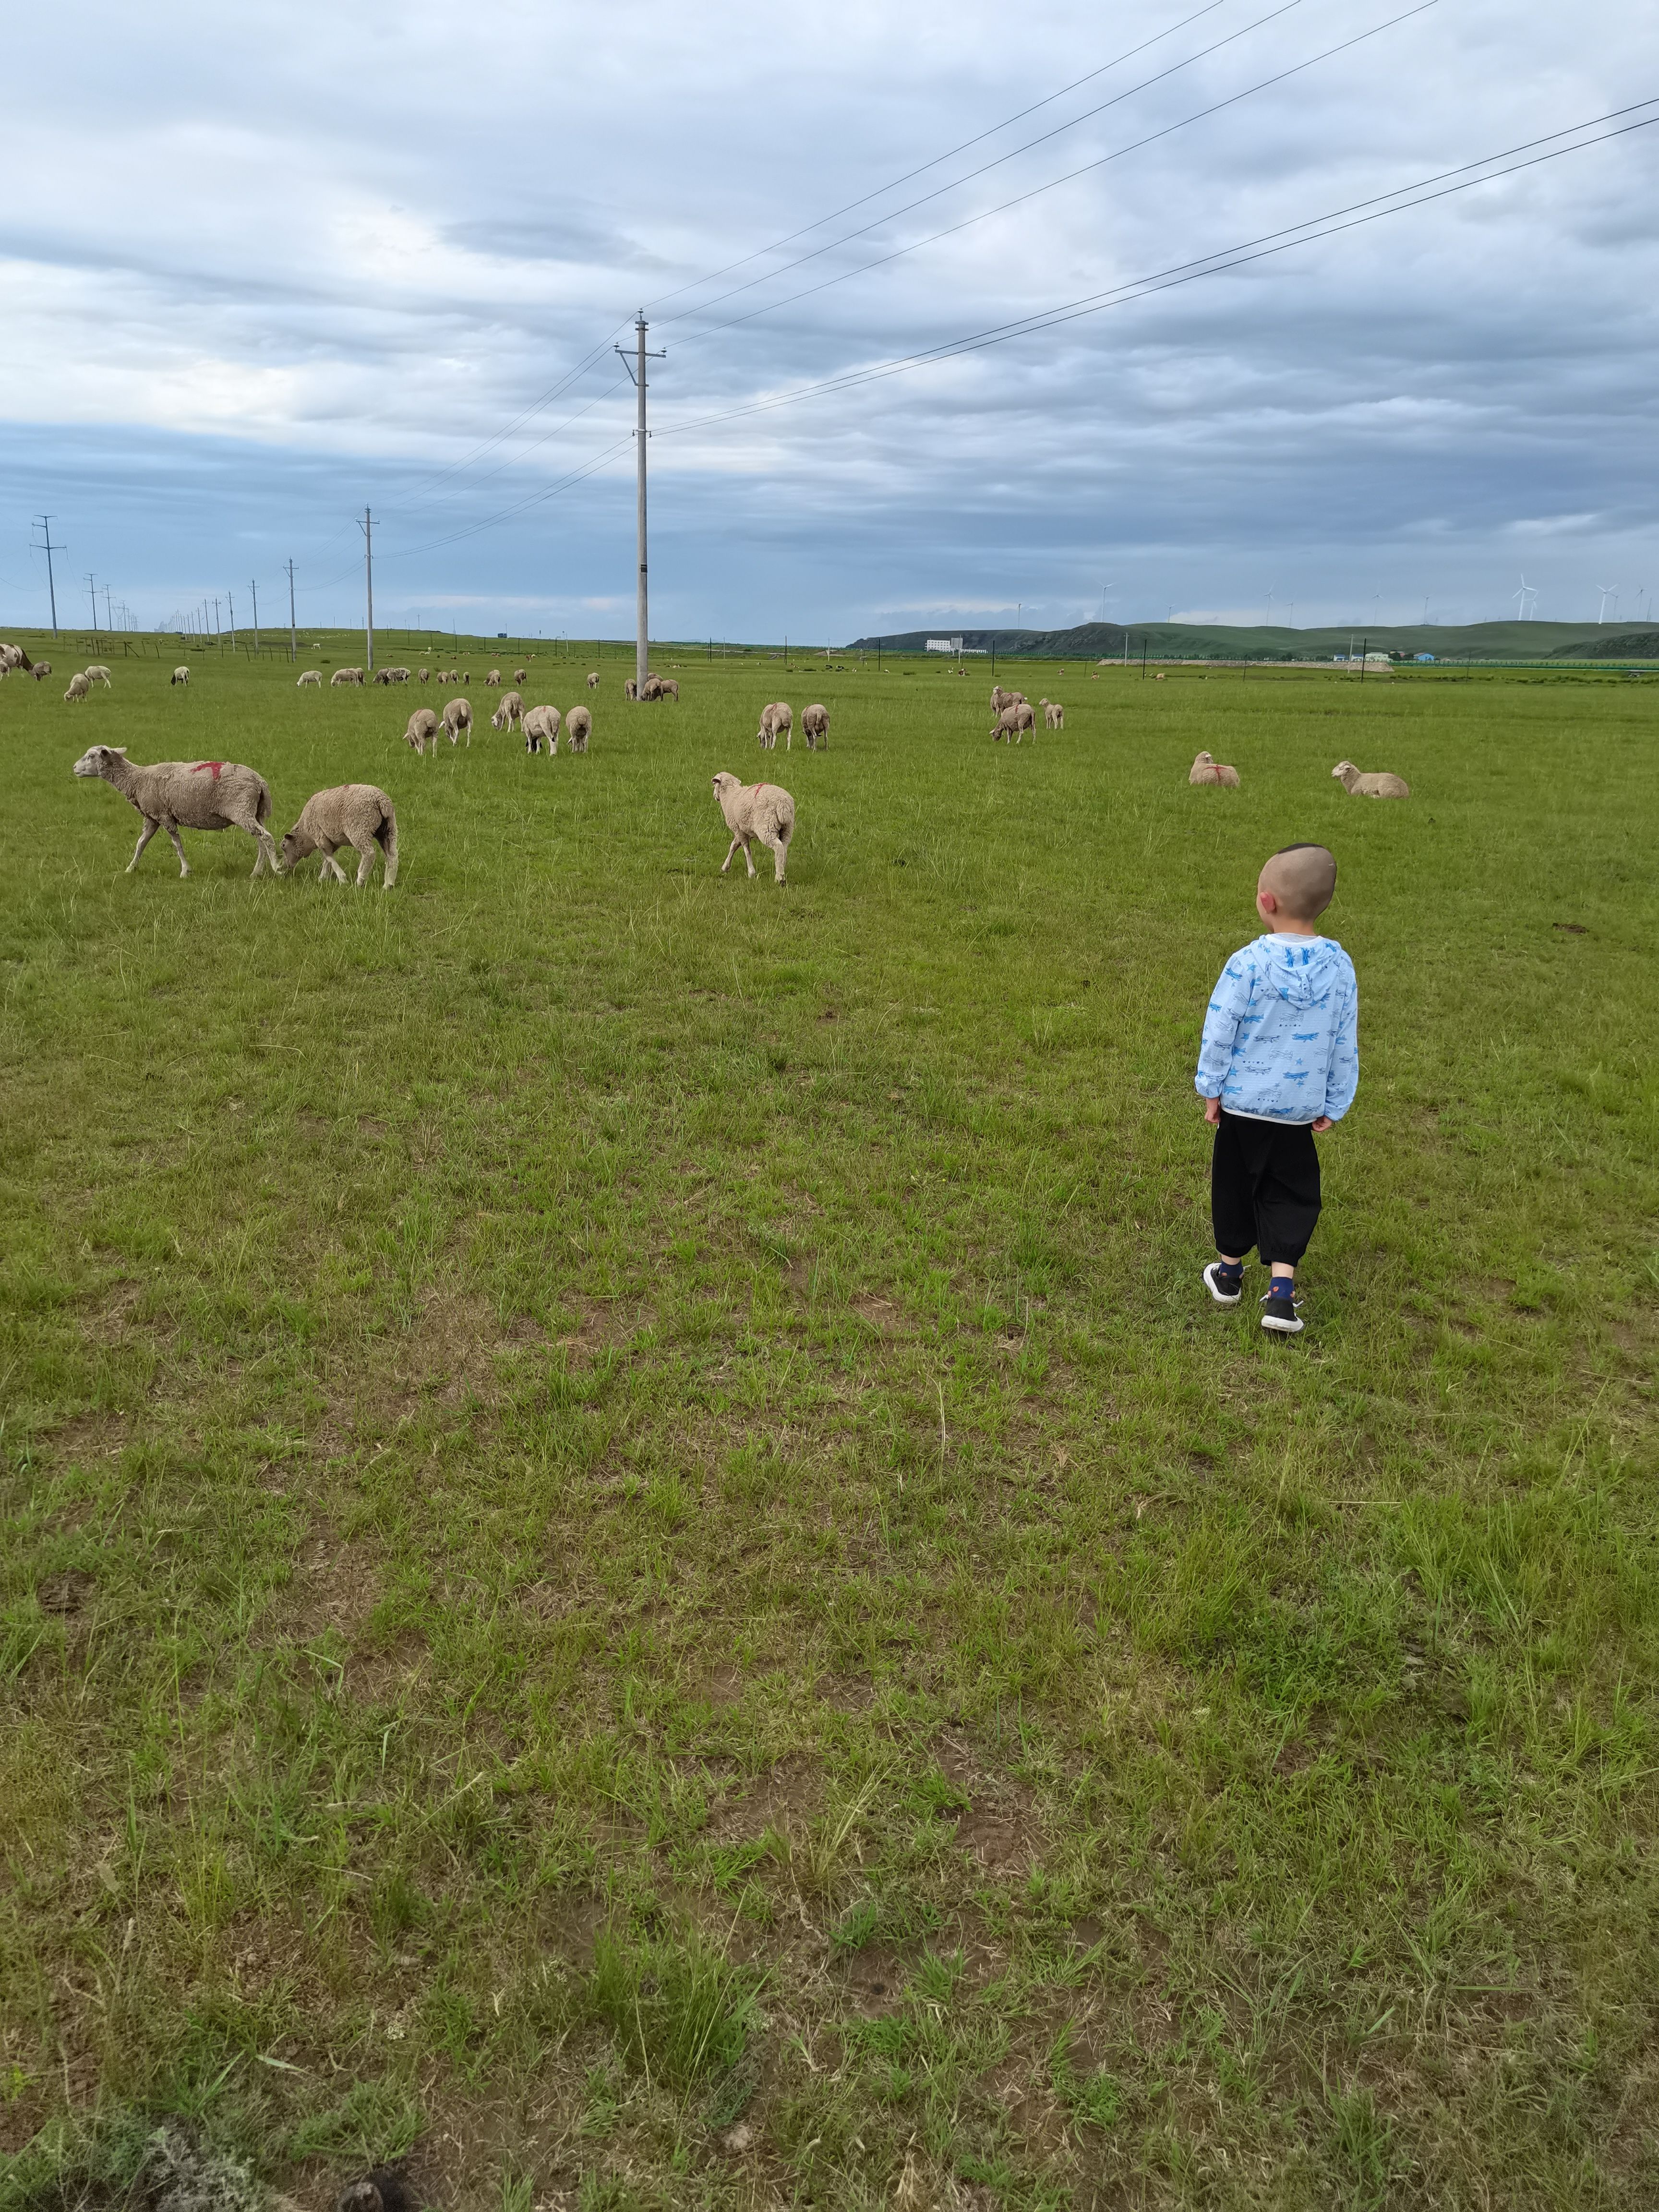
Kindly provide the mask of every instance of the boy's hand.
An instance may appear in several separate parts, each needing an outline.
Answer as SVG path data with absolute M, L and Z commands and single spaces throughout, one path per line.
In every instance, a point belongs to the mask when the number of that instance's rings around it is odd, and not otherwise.
M 1214 1097 L 1206 1098 L 1204 1103 L 1204 1111 L 1206 1122 L 1212 1126 L 1218 1126 L 1220 1113 L 1220 1099 L 1218 1096 Z
M 1314 1134 L 1325 1133 L 1334 1125 L 1331 1116 L 1322 1115 L 1315 1119 L 1310 1126 Z

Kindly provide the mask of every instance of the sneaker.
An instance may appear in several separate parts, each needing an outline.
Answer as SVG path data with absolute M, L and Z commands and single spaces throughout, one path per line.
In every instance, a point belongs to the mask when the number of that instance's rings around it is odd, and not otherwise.
M 1259 1301 L 1263 1308 L 1260 1325 L 1264 1330 L 1283 1334 L 1295 1334 L 1303 1332 L 1304 1323 L 1297 1310 L 1300 1302 L 1294 1292 L 1288 1297 L 1270 1291 Z
M 1213 1300 L 1219 1304 L 1229 1306 L 1237 1305 L 1242 1297 L 1242 1270 L 1233 1280 L 1233 1285 L 1230 1290 L 1220 1274 L 1220 1262 L 1211 1262 L 1203 1269 L 1202 1279 Z

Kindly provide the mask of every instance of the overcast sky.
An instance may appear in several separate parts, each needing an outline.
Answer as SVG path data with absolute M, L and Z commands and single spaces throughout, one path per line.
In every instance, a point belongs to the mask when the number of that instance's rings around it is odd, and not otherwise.
M 291 557 L 302 626 L 362 618 L 361 511 L 374 507 L 380 620 L 581 636 L 632 629 L 633 393 L 611 349 L 643 304 L 653 325 L 653 629 L 659 635 L 823 639 L 957 620 L 1054 626 L 1084 619 L 1474 620 L 1514 613 L 1523 575 L 1540 617 L 1637 617 L 1659 599 L 1659 405 L 1655 400 L 1659 129 L 1638 131 L 1425 206 L 977 351 L 756 412 L 800 389 L 1125 286 L 1659 94 L 1659 9 L 1620 0 L 1589 14 L 1528 0 L 1445 0 L 1376 33 L 1411 0 L 1140 0 L 1127 7 L 713 3 L 276 5 L 149 9 L 63 0 L 10 19 L 6 178 L 0 197 L 0 610 L 13 623 L 45 619 L 46 575 L 31 518 L 54 515 L 61 608 L 84 611 L 89 571 L 147 627 L 209 598 L 285 621 Z

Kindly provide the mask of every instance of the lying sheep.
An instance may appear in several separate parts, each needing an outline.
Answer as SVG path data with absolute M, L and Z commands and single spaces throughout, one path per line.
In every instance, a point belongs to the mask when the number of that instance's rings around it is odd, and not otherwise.
M 181 826 L 210 831 L 240 827 L 258 841 L 259 849 L 252 873 L 280 872 L 275 844 L 265 824 L 270 811 L 270 793 L 264 778 L 245 765 L 214 761 L 195 763 L 166 762 L 142 767 L 129 762 L 125 749 L 100 744 L 90 748 L 73 767 L 76 777 L 99 777 L 113 785 L 141 814 L 144 824 L 127 871 L 131 873 L 156 830 L 164 826 L 179 860 L 181 878 L 191 874 L 179 833 Z
M 1046 727 L 1051 731 L 1064 729 L 1064 708 L 1059 702 L 1048 701 L 1045 698 L 1039 701 L 1038 704 L 1043 708 Z
M 89 665 L 84 672 L 89 682 L 101 681 L 106 688 L 112 688 L 110 671 L 106 665 L 100 664 L 94 664 Z
M 174 668 L 170 678 L 170 685 L 188 685 L 190 672 L 187 666 L 181 665 Z
M 421 757 L 424 757 L 429 742 L 434 755 L 440 727 L 439 716 L 430 708 L 422 708 L 414 711 L 410 716 L 404 734 L 405 742 Z
M 566 732 L 568 748 L 574 753 L 586 754 L 592 730 L 592 715 L 586 706 L 578 705 L 571 708 L 566 717 Z
M 1350 762 L 1343 761 L 1332 770 L 1333 776 L 1341 781 L 1349 794 L 1382 799 L 1407 799 L 1410 796 L 1409 785 L 1397 775 L 1388 771 L 1363 773 Z
M 827 750 L 829 726 L 828 711 L 822 703 L 813 703 L 804 709 L 802 719 L 803 732 L 810 750 L 817 749 Z
M 49 659 L 33 664 L 31 673 L 38 683 L 51 676 L 53 668 Z
M 732 839 L 720 872 L 727 872 L 732 855 L 741 845 L 750 878 L 757 874 L 750 850 L 751 841 L 757 840 L 772 852 L 775 859 L 775 879 L 781 887 L 784 884 L 788 846 L 794 828 L 794 805 L 791 795 L 781 787 L 766 782 L 744 787 L 735 775 L 723 771 L 714 775 L 711 784 Z
M 72 675 L 64 696 L 65 702 L 74 702 L 84 700 L 89 694 L 92 686 L 88 678 L 82 672 Z
M 757 740 L 763 749 L 774 750 L 780 733 L 784 737 L 787 750 L 792 750 L 793 714 L 787 702 L 777 702 L 767 705 L 762 711 Z
M 504 693 L 496 711 L 491 719 L 493 727 L 498 731 L 503 731 L 517 726 L 521 720 L 523 711 L 522 695 L 515 689 Z
M 499 668 L 491 668 L 483 680 L 486 688 L 500 688 L 502 680 Z
M 1208 750 L 1202 750 L 1196 756 L 1189 774 L 1189 785 L 1217 787 L 1239 788 L 1241 780 L 1237 768 L 1216 763 Z
M 998 685 L 994 688 L 991 696 L 991 706 L 994 715 L 1000 716 L 1006 709 L 1024 702 L 1024 694 L 1015 690 L 1010 690 Z
M 350 784 L 317 792 L 307 802 L 295 824 L 285 836 L 281 848 L 283 861 L 289 872 L 313 852 L 323 854 L 319 879 L 349 880 L 334 856 L 341 845 L 349 843 L 360 857 L 356 886 L 363 888 L 372 871 L 377 842 L 385 856 L 383 890 L 390 891 L 396 881 L 398 860 L 395 808 L 388 795 L 376 787 Z
M 297 679 L 296 688 L 317 687 L 320 688 L 322 682 L 321 672 L 314 670 L 308 670 L 301 673 Z
M 549 705 L 536 705 L 525 711 L 521 724 L 527 754 L 535 754 L 544 743 L 550 758 L 556 755 L 561 717 L 557 709 Z
M 599 688 L 600 678 L 598 672 L 589 672 L 586 679 L 587 690 L 592 690 Z
M 459 733 L 463 729 L 466 732 L 467 744 L 470 749 L 472 716 L 470 702 L 464 697 L 458 697 L 447 702 L 443 715 L 443 726 L 453 747 L 458 743 Z
M 1022 699 L 1009 703 L 1000 713 L 990 735 L 994 742 L 1010 740 L 1016 744 L 1023 742 L 1024 734 L 1029 731 L 1035 736 L 1035 714 L 1030 703 Z

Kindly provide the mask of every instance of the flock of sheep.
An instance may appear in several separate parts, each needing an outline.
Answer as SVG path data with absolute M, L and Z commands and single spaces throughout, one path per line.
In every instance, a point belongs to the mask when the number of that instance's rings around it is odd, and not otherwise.
M 1332 771 L 1333 777 L 1341 781 L 1350 795 L 1382 799 L 1407 799 L 1411 794 L 1407 781 L 1389 771 L 1363 773 L 1352 762 L 1342 761 Z M 1207 750 L 1200 750 L 1195 757 L 1188 777 L 1189 786 L 1239 788 L 1241 779 L 1237 767 L 1216 762 Z

